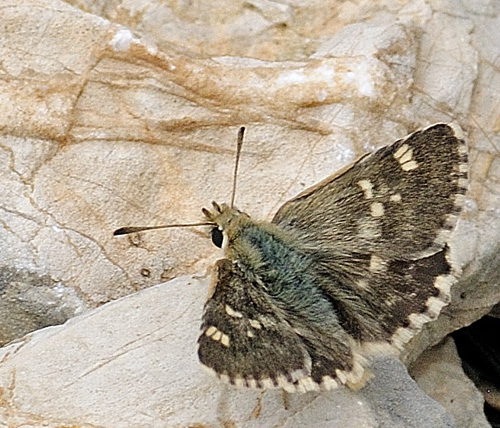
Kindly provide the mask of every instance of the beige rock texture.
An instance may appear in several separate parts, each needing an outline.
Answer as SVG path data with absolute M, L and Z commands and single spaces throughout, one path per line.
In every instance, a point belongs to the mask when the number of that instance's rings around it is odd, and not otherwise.
M 364 427 L 381 426 L 461 426 L 442 407 L 420 395 L 409 377 L 400 376 L 402 406 L 391 408 L 390 373 L 405 368 L 381 363 L 380 374 L 366 391 L 284 397 L 278 392 L 238 391 L 222 386 L 199 370 L 195 343 L 207 282 L 186 276 L 154 288 L 147 288 L 188 273 L 205 277 L 218 254 L 201 228 L 183 228 L 113 237 L 113 230 L 122 226 L 196 222 L 201 219 L 201 207 L 230 199 L 237 128 L 247 127 L 237 186 L 236 206 L 256 218 L 267 219 L 289 198 L 371 150 L 387 144 L 413 130 L 440 121 L 460 123 L 470 145 L 471 183 L 467 204 L 453 237 L 452 255 L 464 268 L 463 280 L 453 288 L 453 303 L 411 343 L 402 360 L 412 364 L 423 350 L 485 314 L 500 300 L 500 136 L 500 78 L 499 71 L 500 5 L 495 0 L 299 2 L 244 1 L 198 2 L 0 0 L 0 202 L 0 343 L 17 340 L 0 351 L 0 426 L 164 427 L 183 426 L 296 426 Z M 423 425 L 422 408 L 435 416 L 434 425 Z M 77 314 L 66 324 L 23 335 L 38 328 L 61 323 Z M 381 385 L 377 398 L 372 385 Z

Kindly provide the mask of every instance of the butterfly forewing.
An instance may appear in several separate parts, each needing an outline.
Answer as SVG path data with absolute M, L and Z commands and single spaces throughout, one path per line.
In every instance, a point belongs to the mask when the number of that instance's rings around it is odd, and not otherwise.
M 439 124 L 415 133 L 360 160 L 342 174 L 307 190 L 281 207 L 272 221 L 282 227 L 303 231 L 308 238 L 318 246 L 323 244 L 322 249 L 330 250 L 335 244 L 340 252 L 379 252 L 388 255 L 415 257 L 429 252 L 431 247 L 442 248 L 444 242 L 434 243 L 443 229 L 448 230 L 453 228 L 456 213 L 460 211 L 467 185 L 467 151 L 464 141 L 457 138 L 449 125 Z

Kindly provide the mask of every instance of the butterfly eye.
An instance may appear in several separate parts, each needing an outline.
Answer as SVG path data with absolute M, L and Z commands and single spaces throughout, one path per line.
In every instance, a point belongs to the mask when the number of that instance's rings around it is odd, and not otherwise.
M 213 244 L 219 248 L 222 248 L 223 240 L 223 234 L 221 230 L 217 227 L 214 227 L 211 232 L 211 236 Z

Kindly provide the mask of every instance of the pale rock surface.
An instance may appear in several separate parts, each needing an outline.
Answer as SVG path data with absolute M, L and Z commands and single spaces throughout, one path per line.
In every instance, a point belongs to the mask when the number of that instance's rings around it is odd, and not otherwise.
M 451 416 L 439 405 L 423 393 L 408 375 L 403 365 L 394 358 L 381 358 L 373 361 L 374 378 L 365 389 L 355 393 L 345 388 L 327 393 L 285 394 L 278 390 L 262 392 L 234 388 L 226 386 L 203 370 L 197 360 L 196 347 L 201 312 L 208 286 L 208 280 L 182 277 L 107 304 L 86 314 L 72 319 L 62 326 L 50 327 L 28 335 L 21 342 L 12 344 L 0 350 L 0 426 L 42 426 L 52 428 L 68 426 L 111 428 L 213 426 L 366 428 L 381 426 L 385 428 L 450 428 L 454 426 Z
M 256 218 L 269 219 L 284 201 L 369 151 L 387 144 L 417 128 L 439 121 L 456 121 L 464 128 L 470 145 L 471 185 L 466 207 L 454 235 L 453 256 L 464 268 L 464 279 L 453 288 L 454 300 L 437 322 L 430 324 L 403 356 L 407 364 L 450 332 L 478 319 L 500 300 L 500 155 L 500 77 L 499 71 L 500 5 L 495 0 L 450 1 L 274 3 L 261 0 L 248 2 L 80 1 L 0 0 L 0 75 L 0 210 L 0 299 L 16 304 L 0 304 L 2 344 L 40 326 L 57 324 L 85 310 L 186 273 L 204 273 L 218 256 L 202 229 L 179 229 L 112 238 L 112 231 L 120 226 L 200 221 L 200 207 L 230 198 L 236 131 L 241 124 L 248 127 L 238 181 L 237 206 Z M 217 424 L 228 415 L 240 421 L 252 413 L 259 393 L 225 391 L 202 375 L 195 360 L 194 336 L 183 336 L 187 320 L 197 326 L 201 316 L 201 298 L 196 299 L 186 286 L 186 293 L 166 294 L 132 310 L 121 303 L 104 307 L 57 328 L 45 330 L 3 350 L 0 413 L 11 424 L 30 419 L 32 425 L 76 423 L 109 426 L 150 426 L 171 416 L 182 426 L 194 415 L 201 424 Z M 375 422 L 370 401 L 362 405 L 364 411 L 341 413 L 359 397 L 343 390 L 315 400 L 332 400 L 328 421 L 355 416 L 358 427 Z M 265 393 L 261 417 L 290 419 L 291 415 L 277 412 L 281 394 Z M 166 367 L 165 348 L 173 355 L 185 355 L 186 365 Z M 145 347 L 148 361 L 117 358 L 134 354 L 135 346 Z M 292 399 L 293 408 L 308 408 L 309 395 Z M 77 346 L 87 327 L 84 321 L 95 323 L 93 333 Z M 115 325 L 136 315 L 128 329 L 118 330 Z M 159 314 L 155 331 L 146 328 L 153 314 Z M 145 395 L 151 411 L 136 411 Z M 100 376 L 117 359 L 116 370 Z M 172 301 L 166 319 L 161 307 Z M 307 423 L 317 423 L 316 412 L 311 413 Z M 106 409 L 113 406 L 113 414 L 106 423 Z M 233 406 L 232 396 L 245 410 Z M 142 292 L 129 300 L 142 300 Z M 109 342 L 114 352 L 105 353 Z

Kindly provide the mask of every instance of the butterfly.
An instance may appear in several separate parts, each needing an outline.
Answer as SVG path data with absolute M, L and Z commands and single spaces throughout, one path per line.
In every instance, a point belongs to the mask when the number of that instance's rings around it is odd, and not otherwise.
M 211 210 L 203 209 L 207 222 L 214 225 L 211 233 L 213 244 L 224 249 L 224 258 L 216 262 L 208 298 L 205 305 L 198 345 L 200 362 L 224 381 L 237 386 L 260 388 L 281 388 L 290 392 L 300 391 L 329 390 L 344 384 L 354 387 L 363 383 L 367 373 L 365 354 L 367 350 L 381 347 L 398 352 L 429 321 L 435 319 L 450 299 L 450 288 L 460 274 L 460 269 L 449 260 L 448 240 L 462 208 L 467 187 L 468 153 L 466 144 L 449 124 L 435 124 L 364 156 L 340 174 L 331 176 L 285 203 L 277 212 L 271 222 L 258 222 L 231 205 L 213 203 Z
M 464 203 L 468 182 L 468 149 L 459 129 L 451 125 L 439 123 L 413 133 L 360 159 L 340 173 L 332 175 L 284 204 L 277 212 L 271 222 L 256 221 L 234 206 L 235 184 L 230 204 L 212 203 L 212 210 L 204 209 L 205 223 L 118 229 L 115 235 L 166 227 L 210 225 L 212 242 L 224 251 L 224 258 L 216 262 L 203 315 L 198 347 L 199 362 L 224 381 L 237 386 L 255 388 L 281 388 L 289 392 L 328 390 L 344 385 L 357 389 L 367 380 L 369 369 L 365 355 L 375 348 L 397 353 L 428 322 L 436 318 L 450 300 L 450 288 L 460 275 L 460 268 L 450 260 L 448 242 Z M 244 128 L 240 128 L 235 171 L 236 175 Z

